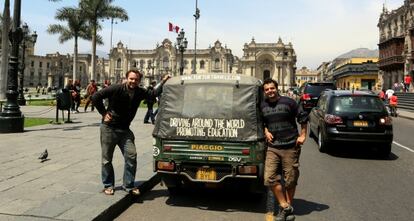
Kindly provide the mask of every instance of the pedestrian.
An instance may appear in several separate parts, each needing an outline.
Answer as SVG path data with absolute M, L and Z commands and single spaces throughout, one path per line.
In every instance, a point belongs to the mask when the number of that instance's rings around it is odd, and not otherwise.
M 389 104 L 391 115 L 392 116 L 397 117 L 397 112 L 398 98 L 395 94 L 391 94 L 391 96 L 389 98 Z
M 384 102 L 385 100 L 386 93 L 385 95 L 385 89 L 382 89 L 379 93 L 378 95 L 380 99 Z
M 86 112 L 89 105 L 92 102 L 91 98 L 93 94 L 97 91 L 97 87 L 95 81 L 96 80 L 91 80 L 86 89 L 86 93 L 85 98 L 86 96 L 86 101 L 84 109 L 84 112 Z M 94 106 L 95 105 L 91 104 L 91 111 L 94 111 Z
M 130 70 L 126 72 L 126 82 L 122 84 L 116 84 L 107 87 L 95 93 L 92 97 L 93 104 L 102 116 L 102 122 L 100 128 L 100 137 L 102 152 L 102 167 L 101 174 L 104 187 L 103 192 L 107 195 L 114 195 L 115 176 L 112 161 L 115 146 L 118 145 L 124 157 L 125 161 L 123 180 L 123 189 L 133 195 L 139 195 L 141 191 L 134 185 L 137 163 L 136 158 L 137 154 L 134 140 L 135 138 L 133 133 L 129 127 L 131 122 L 134 118 L 141 101 L 150 96 L 155 96 L 161 93 L 162 85 L 168 80 L 170 76 L 166 76 L 162 81 L 151 90 L 147 90 L 138 86 L 142 78 L 142 74 L 137 70 Z M 103 99 L 108 99 L 108 106 L 106 109 L 103 103 Z
M 70 94 L 71 101 L 70 99 L 71 105 L 71 111 L 73 111 L 74 102 L 73 98 L 74 98 L 73 94 L 74 92 L 74 88 L 73 81 L 72 79 L 68 79 L 67 84 L 66 84 L 64 89 L 66 89 Z M 69 109 L 68 111 L 70 111 Z
M 395 93 L 395 91 L 391 89 L 387 89 L 385 92 L 385 99 L 386 101 L 390 99 L 389 98 Z
M 75 81 L 73 85 L 72 98 L 73 98 L 72 109 L 72 113 L 79 113 L 79 109 L 78 111 L 81 102 L 81 98 L 80 94 L 81 88 L 80 80 L 75 80 Z
M 144 101 L 147 105 L 147 110 L 146 114 L 144 118 L 144 124 L 148 124 L 150 123 L 149 121 L 151 118 L 151 123 L 154 124 L 155 124 L 155 116 L 153 111 L 153 107 L 156 101 L 156 97 L 150 96 L 151 97 L 146 97 L 148 98 Z M 156 84 L 156 83 L 155 79 L 153 82 L 152 80 L 149 86 L 148 85 L 148 90 L 153 90 Z
M 263 81 L 263 87 L 265 98 L 260 107 L 263 117 L 267 150 L 266 155 L 264 177 L 264 184 L 272 189 L 272 191 L 279 204 L 279 210 L 276 221 L 294 220 L 293 208 L 292 204 L 299 175 L 299 158 L 301 150 L 301 145 L 306 141 L 307 125 L 307 113 L 303 110 L 302 105 L 298 105 L 295 100 L 285 96 L 280 96 L 277 90 L 278 86 L 276 81 L 270 78 Z M 296 120 L 301 126 L 300 134 L 298 131 Z M 281 166 L 283 177 L 277 170 Z
M 411 76 L 408 74 L 406 74 L 404 78 L 404 88 L 405 92 L 409 92 L 410 85 L 412 80 Z

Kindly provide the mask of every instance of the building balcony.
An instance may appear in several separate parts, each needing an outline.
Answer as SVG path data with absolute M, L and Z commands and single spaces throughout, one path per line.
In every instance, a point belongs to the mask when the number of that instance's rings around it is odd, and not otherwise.
M 392 56 L 385 58 L 380 58 L 380 60 L 378 62 L 379 67 L 382 68 L 387 66 L 402 65 L 404 64 L 404 59 L 402 55 L 398 55 L 396 56 Z

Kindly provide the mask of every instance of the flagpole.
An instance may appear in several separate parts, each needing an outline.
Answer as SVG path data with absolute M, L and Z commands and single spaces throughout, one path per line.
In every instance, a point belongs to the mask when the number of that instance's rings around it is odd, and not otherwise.
M 200 16 L 200 12 L 198 8 L 198 0 L 196 0 L 195 10 L 196 10 L 194 15 L 193 15 L 195 18 L 195 33 L 194 50 L 194 61 L 193 70 L 192 74 L 196 74 L 197 58 L 197 53 L 196 49 L 197 41 L 197 20 L 198 20 Z

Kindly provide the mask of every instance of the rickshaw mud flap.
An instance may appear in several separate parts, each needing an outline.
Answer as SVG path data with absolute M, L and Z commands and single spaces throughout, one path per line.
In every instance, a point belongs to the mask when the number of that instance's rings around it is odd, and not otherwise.
M 164 171 L 158 170 L 157 173 L 162 174 L 174 174 L 178 176 L 184 176 L 190 180 L 191 182 L 206 183 L 219 183 L 224 181 L 225 179 L 229 178 L 233 178 L 252 179 L 257 179 L 258 177 L 259 176 L 253 175 L 233 175 L 231 174 L 223 176 L 221 179 L 215 180 L 201 180 L 192 178 L 190 175 L 185 172 L 179 172 L 181 173 L 176 172 Z

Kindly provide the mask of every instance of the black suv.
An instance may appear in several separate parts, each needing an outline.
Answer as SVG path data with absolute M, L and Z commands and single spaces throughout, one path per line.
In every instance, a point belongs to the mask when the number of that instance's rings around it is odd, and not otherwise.
M 379 151 L 382 157 L 386 157 L 390 154 L 393 137 L 393 131 L 392 120 L 387 111 L 384 104 L 378 96 L 369 92 L 361 91 L 335 90 L 323 91 L 316 106 L 311 111 L 309 115 L 309 120 L 310 130 L 309 135 L 317 139 L 320 152 L 326 152 L 334 142 L 353 142 L 375 144 L 374 146 L 379 148 Z
M 336 89 L 336 87 L 334 83 L 330 82 L 318 82 L 312 83 L 308 82 L 301 86 L 302 87 L 298 90 L 300 91 L 299 97 L 300 95 L 300 101 L 301 103 L 302 101 L 304 110 L 308 112 L 315 106 L 321 93 L 322 92 L 327 89 L 337 90 Z

